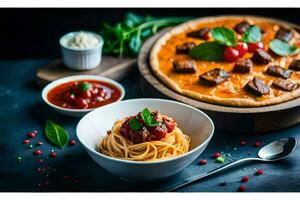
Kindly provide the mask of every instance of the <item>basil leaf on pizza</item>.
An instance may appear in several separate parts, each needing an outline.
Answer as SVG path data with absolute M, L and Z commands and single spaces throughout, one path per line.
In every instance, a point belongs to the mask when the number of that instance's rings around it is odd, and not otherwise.
M 214 40 L 223 45 L 230 46 L 236 46 L 237 42 L 237 40 L 235 32 L 231 29 L 224 27 L 216 27 L 211 30 L 211 34 L 214 39 Z
M 254 25 L 253 26 L 249 26 L 251 27 L 249 28 L 243 33 L 242 37 L 242 41 L 244 42 L 251 43 L 255 43 L 260 41 L 262 36 L 261 33 L 261 31 L 259 27 Z
M 271 41 L 269 45 L 270 49 L 276 54 L 280 56 L 283 56 L 292 55 L 298 52 L 298 48 L 289 44 L 286 42 L 282 41 L 278 39 L 275 39 Z
M 211 61 L 221 61 L 223 58 L 224 48 L 225 47 L 217 42 L 206 42 L 192 48 L 189 52 L 189 56 L 194 59 L 200 60 Z

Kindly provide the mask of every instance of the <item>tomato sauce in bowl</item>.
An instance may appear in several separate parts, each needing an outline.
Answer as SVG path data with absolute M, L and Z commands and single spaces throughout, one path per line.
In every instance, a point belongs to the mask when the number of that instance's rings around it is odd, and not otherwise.
M 121 95 L 121 91 L 113 84 L 98 80 L 77 80 L 75 81 L 70 81 L 59 85 L 51 89 L 47 94 L 47 100 L 51 103 L 57 106 L 68 109 L 88 109 L 100 107 L 114 102 L 120 99 Z

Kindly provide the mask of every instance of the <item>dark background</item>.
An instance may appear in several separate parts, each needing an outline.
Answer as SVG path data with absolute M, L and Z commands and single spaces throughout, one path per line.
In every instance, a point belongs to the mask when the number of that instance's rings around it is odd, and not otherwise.
M 0 59 L 13 59 L 36 58 L 54 58 L 59 57 L 60 53 L 58 42 L 59 38 L 64 34 L 71 31 L 80 30 L 84 30 L 99 31 L 101 22 L 105 21 L 110 22 L 116 22 L 122 19 L 126 12 L 133 12 L 144 15 L 163 16 L 193 16 L 197 17 L 224 14 L 249 14 L 273 17 L 282 19 L 297 23 L 300 17 L 300 9 L 287 9 L 265 8 L 235 8 L 231 9 L 227 8 L 186 8 L 182 9 L 174 8 L 151 8 L 147 9 L 115 8 L 94 8 L 78 9 L 38 8 L 26 9 L 22 8 L 14 9 L 0 9 L 0 24 L 1 28 L 0 35 L 1 40 L 0 51 Z

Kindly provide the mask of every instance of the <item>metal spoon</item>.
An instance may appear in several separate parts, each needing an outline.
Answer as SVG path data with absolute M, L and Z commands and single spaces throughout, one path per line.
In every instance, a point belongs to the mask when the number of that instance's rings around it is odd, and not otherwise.
M 297 143 L 296 139 L 292 137 L 287 137 L 289 138 L 284 138 L 274 141 L 271 143 L 261 148 L 258 153 L 258 157 L 252 158 L 246 158 L 238 160 L 226 165 L 209 172 L 199 175 L 192 177 L 181 182 L 176 183 L 167 188 L 166 191 L 172 191 L 199 180 L 208 176 L 219 172 L 228 168 L 244 162 L 251 161 L 259 161 L 268 162 L 277 161 L 285 158 L 291 154 L 294 150 L 297 144 Z

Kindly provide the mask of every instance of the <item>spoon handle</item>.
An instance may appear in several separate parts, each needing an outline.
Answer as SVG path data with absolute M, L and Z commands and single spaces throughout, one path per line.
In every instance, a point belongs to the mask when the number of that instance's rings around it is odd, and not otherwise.
M 245 159 L 241 159 L 228 164 L 220 167 L 209 172 L 207 172 L 203 174 L 194 176 L 187 179 L 181 182 L 176 183 L 172 185 L 167 188 L 166 189 L 167 192 L 172 191 L 173 191 L 186 185 L 194 182 L 221 171 L 236 165 L 247 161 L 261 161 L 261 159 L 257 158 L 243 158 Z

